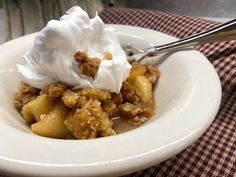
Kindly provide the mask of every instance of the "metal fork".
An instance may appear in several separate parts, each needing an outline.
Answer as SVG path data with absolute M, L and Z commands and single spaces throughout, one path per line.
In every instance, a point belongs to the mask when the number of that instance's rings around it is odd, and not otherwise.
M 199 33 L 192 36 L 181 39 L 167 44 L 156 46 L 155 46 L 141 50 L 134 47 L 129 44 L 123 47 L 128 57 L 128 61 L 131 63 L 135 61 L 140 61 L 146 58 L 156 56 L 161 53 L 177 51 L 177 50 L 186 49 L 186 48 L 201 44 L 216 42 L 236 39 L 236 19 L 227 22 L 213 28 L 204 32 Z

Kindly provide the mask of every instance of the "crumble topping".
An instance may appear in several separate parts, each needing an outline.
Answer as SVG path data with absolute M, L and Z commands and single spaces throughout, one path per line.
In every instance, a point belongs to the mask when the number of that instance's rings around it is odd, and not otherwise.
M 65 84 L 61 83 L 54 83 L 52 84 L 47 86 L 41 91 L 43 92 L 51 99 L 55 99 L 59 97 L 63 94 L 67 87 Z
M 23 82 L 20 83 L 19 92 L 16 93 L 14 97 L 14 104 L 17 109 L 20 110 L 22 109 L 23 105 L 27 104 L 27 103 L 36 98 L 40 91 L 39 89 L 32 87 L 29 85 Z
M 97 58 L 89 58 L 85 52 L 81 52 L 79 51 L 75 53 L 74 57 L 75 61 L 79 62 L 80 64 L 80 66 L 82 74 L 86 75 L 93 78 L 94 80 L 95 78 L 97 73 L 101 62 L 101 60 Z
M 112 60 L 113 56 L 112 57 L 112 53 L 108 52 L 106 52 L 104 56 L 104 59 L 108 60 Z
M 91 99 L 86 102 L 86 104 L 81 108 L 77 108 L 73 114 L 66 119 L 65 124 L 67 127 L 72 133 L 75 138 L 80 139 L 89 139 L 98 137 L 114 135 L 115 133 L 113 129 L 112 128 L 112 123 L 105 112 L 104 113 L 101 107 L 101 103 L 97 100 L 93 100 Z
M 123 83 L 120 93 L 116 94 L 105 90 L 94 89 L 90 88 L 74 89 L 68 85 L 61 83 L 54 83 L 47 86 L 41 90 L 34 88 L 27 84 L 22 82 L 19 89 L 19 92 L 15 94 L 14 103 L 16 108 L 22 113 L 23 117 L 27 123 L 32 123 L 31 127 L 33 127 L 32 131 L 37 134 L 44 136 L 51 137 L 75 139 L 87 139 L 108 136 L 116 134 L 113 124 L 118 122 L 113 120 L 113 118 L 118 118 L 129 121 L 133 125 L 139 125 L 141 124 L 153 116 L 155 112 L 155 105 L 152 94 L 152 90 L 160 75 L 158 68 L 150 65 L 143 65 L 137 62 L 132 64 L 132 69 L 128 78 Z M 77 52 L 76 58 L 80 61 L 90 60 L 84 52 Z M 95 66 L 90 65 L 91 68 Z M 84 64 L 87 65 L 86 61 Z

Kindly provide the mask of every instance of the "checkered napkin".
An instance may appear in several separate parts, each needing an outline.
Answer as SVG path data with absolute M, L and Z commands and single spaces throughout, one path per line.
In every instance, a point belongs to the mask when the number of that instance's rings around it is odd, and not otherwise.
M 202 176 L 219 177 L 223 176 L 236 177 L 236 41 L 228 41 L 219 43 L 200 45 L 202 46 L 195 47 L 206 56 L 212 63 L 216 69 L 221 80 L 223 95 L 221 106 L 219 111 L 214 121 L 204 134 L 192 145 L 182 152 L 170 159 L 160 164 L 139 172 L 127 175 L 131 177 L 156 176 L 169 176 L 173 177 L 178 176 L 184 177 L 197 176 Z M 123 24 L 143 27 L 159 31 L 176 37 L 181 38 L 206 30 L 220 23 L 218 23 L 191 17 L 182 16 L 155 11 L 134 9 L 118 8 L 111 8 L 103 10 L 99 15 L 107 24 Z

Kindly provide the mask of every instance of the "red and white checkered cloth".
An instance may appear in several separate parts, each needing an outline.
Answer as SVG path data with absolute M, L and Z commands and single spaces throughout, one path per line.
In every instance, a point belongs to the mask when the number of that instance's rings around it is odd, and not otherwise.
M 203 53 L 212 63 L 215 67 L 220 77 L 223 90 L 223 97 L 220 109 L 214 121 L 204 134 L 193 144 L 183 151 L 172 158 L 160 164 L 139 172 L 128 175 L 130 177 L 143 177 L 156 176 L 161 177 L 174 176 L 189 177 L 193 176 L 228 177 L 236 177 L 236 41 L 230 41 L 228 42 L 223 42 L 198 46 L 197 49 Z M 123 8 L 109 8 L 102 11 L 99 15 L 107 24 L 123 24 L 143 27 L 163 32 L 176 37 L 181 38 L 206 30 L 218 24 L 218 23 L 191 17 L 182 16 L 155 11 Z

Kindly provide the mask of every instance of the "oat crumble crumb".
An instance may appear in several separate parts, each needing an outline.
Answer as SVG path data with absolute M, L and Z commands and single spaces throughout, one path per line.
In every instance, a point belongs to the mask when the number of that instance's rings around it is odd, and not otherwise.
M 93 78 L 94 80 L 95 78 L 97 73 L 101 62 L 101 60 L 97 58 L 92 58 L 88 57 L 86 53 L 85 52 L 81 52 L 79 51 L 75 53 L 74 57 L 75 61 L 79 62 L 80 64 L 80 66 L 82 74 L 86 75 Z

